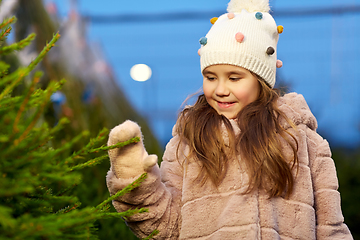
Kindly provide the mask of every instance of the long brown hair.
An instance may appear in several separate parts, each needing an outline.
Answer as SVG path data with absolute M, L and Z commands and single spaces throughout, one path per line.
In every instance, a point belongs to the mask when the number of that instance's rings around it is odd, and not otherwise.
M 188 157 L 194 157 L 201 165 L 201 170 L 198 177 L 203 185 L 209 179 L 218 187 L 225 176 L 228 165 L 228 159 L 235 156 L 234 154 L 240 154 L 242 161 L 244 161 L 250 181 L 246 193 L 251 192 L 256 189 L 263 189 L 268 193 L 269 197 L 279 196 L 285 193 L 288 197 L 293 189 L 294 181 L 294 177 L 291 170 L 298 165 L 298 160 L 297 153 L 298 143 L 295 137 L 280 125 L 279 121 L 282 117 L 295 129 L 294 125 L 278 107 L 277 102 L 279 95 L 279 91 L 271 88 L 261 79 L 259 79 L 260 91 L 258 99 L 244 107 L 238 114 L 236 119 L 240 129 L 240 134 L 235 136 L 231 123 L 226 117 L 217 113 L 207 102 L 203 94 L 198 97 L 197 101 L 193 106 L 185 108 L 179 115 L 178 122 L 176 130 L 180 137 L 186 141 L 190 148 L 190 153 Z M 291 146 L 293 153 L 292 165 L 288 162 L 282 152 L 282 147 L 279 140 L 279 135 Z M 228 143 L 225 143 L 223 135 L 222 125 L 224 125 L 228 135 Z

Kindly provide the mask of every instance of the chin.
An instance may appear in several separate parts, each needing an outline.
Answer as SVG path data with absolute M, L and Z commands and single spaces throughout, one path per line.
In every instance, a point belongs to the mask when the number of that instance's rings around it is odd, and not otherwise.
M 230 120 L 231 119 L 235 119 L 236 117 L 237 116 L 233 114 L 229 114 L 219 113 L 224 116 L 228 119 Z

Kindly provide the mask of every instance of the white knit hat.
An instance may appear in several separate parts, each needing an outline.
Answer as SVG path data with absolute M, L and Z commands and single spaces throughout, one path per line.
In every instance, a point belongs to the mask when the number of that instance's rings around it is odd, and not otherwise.
M 219 64 L 228 64 L 242 67 L 256 74 L 266 81 L 272 88 L 275 84 L 276 74 L 276 67 L 282 67 L 281 61 L 277 60 L 277 44 L 279 36 L 283 29 L 283 26 L 277 26 L 273 18 L 269 13 L 270 8 L 268 0 L 231 0 L 228 5 L 228 13 L 220 16 L 217 20 L 212 19 L 213 26 L 204 38 L 199 39 L 202 46 L 199 52 L 202 72 L 208 66 Z

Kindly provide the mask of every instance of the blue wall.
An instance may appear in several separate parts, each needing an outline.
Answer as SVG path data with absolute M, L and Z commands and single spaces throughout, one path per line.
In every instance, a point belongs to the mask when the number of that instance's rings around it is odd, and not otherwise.
M 205 35 L 211 26 L 209 19 L 226 11 L 227 0 L 187 0 L 170 2 L 163 0 L 151 1 L 147 0 L 129 1 L 107 1 L 106 5 L 94 0 L 78 1 L 78 10 L 83 16 L 94 17 L 122 16 L 129 14 L 139 18 L 138 21 L 114 21 L 105 23 L 94 19 L 89 22 L 88 40 L 100 42 L 121 86 L 134 107 L 148 118 L 155 133 L 164 145 L 171 138 L 171 130 L 181 105 L 187 96 L 199 90 L 202 82 L 197 51 L 200 46 L 198 42 L 199 38 Z M 284 62 L 284 66 L 278 72 L 279 79 L 289 85 L 291 90 L 303 94 L 318 121 L 319 131 L 334 146 L 357 147 L 360 143 L 360 12 L 338 14 L 322 13 L 329 8 L 339 8 L 343 6 L 360 6 L 360 0 L 314 0 L 273 0 L 269 3 L 272 5 L 276 22 L 285 27 L 284 33 L 280 35 L 278 50 L 278 58 Z M 133 81 L 129 74 L 130 68 L 136 63 L 144 63 L 152 67 L 153 77 L 147 82 L 142 83 Z M 198 13 L 188 19 L 178 20 L 168 18 L 162 21 L 147 21 L 149 14 L 185 13 Z M 62 0 L 57 0 L 61 14 L 66 15 L 70 5 Z M 305 13 L 315 9 L 320 14 L 295 14 L 296 10 Z M 287 11 L 294 14 L 285 15 Z

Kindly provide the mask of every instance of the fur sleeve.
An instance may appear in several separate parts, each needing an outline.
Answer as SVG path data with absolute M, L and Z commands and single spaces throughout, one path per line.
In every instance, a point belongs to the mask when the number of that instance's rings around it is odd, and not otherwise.
M 140 186 L 129 193 L 113 201 L 114 208 L 119 212 L 125 211 L 129 209 L 140 208 L 147 208 L 149 212 L 134 215 L 126 219 L 127 224 L 137 237 L 141 238 L 145 238 L 155 229 L 159 230 L 159 234 L 154 237 L 154 239 L 177 239 L 179 234 L 180 224 L 180 208 L 182 181 L 182 168 L 176 158 L 175 149 L 176 149 L 177 137 L 174 137 L 168 144 L 165 151 L 162 163 L 160 168 L 156 164 L 148 174 L 147 178 Z M 117 179 L 110 170 L 107 177 L 107 182 L 110 193 L 114 194 L 138 178 L 128 179 Z
M 313 130 L 308 129 L 307 135 L 308 137 L 308 147 L 310 159 L 310 166 L 313 184 L 313 188 L 315 200 L 316 222 L 316 231 L 317 239 L 353 239 L 348 227 L 344 223 L 344 219 L 342 215 L 340 193 L 337 191 L 338 187 L 338 181 L 334 162 L 331 157 L 331 153 L 328 142 L 325 140 Z

